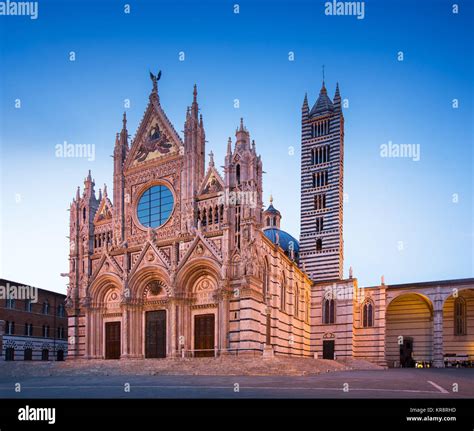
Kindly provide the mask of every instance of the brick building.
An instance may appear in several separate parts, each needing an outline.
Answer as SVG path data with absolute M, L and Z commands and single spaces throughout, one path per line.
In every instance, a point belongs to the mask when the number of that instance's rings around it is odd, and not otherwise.
M 67 318 L 64 305 L 65 295 L 47 290 L 36 288 L 12 281 L 0 279 L 0 360 L 64 360 L 67 352 Z

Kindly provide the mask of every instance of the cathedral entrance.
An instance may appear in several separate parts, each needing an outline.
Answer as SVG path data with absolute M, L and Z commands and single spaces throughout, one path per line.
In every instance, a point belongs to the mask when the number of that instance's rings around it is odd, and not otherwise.
M 145 331 L 146 335 L 145 358 L 166 358 L 166 310 L 158 310 L 156 311 L 150 311 L 146 312 L 146 327 Z
M 120 322 L 106 322 L 105 325 L 105 359 L 119 359 L 121 351 L 121 341 L 120 343 L 121 335 L 121 326 Z
M 204 315 L 199 315 L 195 316 L 194 321 L 194 357 L 211 357 L 215 356 L 214 347 L 215 341 L 214 337 L 215 333 L 215 319 L 214 314 L 208 314 Z

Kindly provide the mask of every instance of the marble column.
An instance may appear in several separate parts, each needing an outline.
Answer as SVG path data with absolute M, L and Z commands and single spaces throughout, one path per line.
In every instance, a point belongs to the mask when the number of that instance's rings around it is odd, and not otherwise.
M 440 292 L 440 288 L 438 285 L 437 291 L 435 295 L 434 302 L 433 325 L 433 366 L 436 368 L 444 368 L 443 345 L 443 298 Z

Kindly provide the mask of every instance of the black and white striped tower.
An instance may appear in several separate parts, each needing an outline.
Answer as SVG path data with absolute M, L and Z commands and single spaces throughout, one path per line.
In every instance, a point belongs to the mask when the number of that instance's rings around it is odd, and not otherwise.
M 322 87 L 316 102 L 310 111 L 306 95 L 302 109 L 301 187 L 300 265 L 311 278 L 315 281 L 342 279 L 343 273 L 343 167 L 344 125 L 339 88 L 337 84 L 333 102 L 328 96 L 323 78 Z

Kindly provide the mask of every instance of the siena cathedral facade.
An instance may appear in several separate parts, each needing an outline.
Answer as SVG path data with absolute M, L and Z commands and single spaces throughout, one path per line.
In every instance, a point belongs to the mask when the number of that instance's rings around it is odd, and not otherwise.
M 327 359 L 364 358 L 381 364 L 410 366 L 410 360 L 427 361 L 442 367 L 446 356 L 455 354 L 473 359 L 474 308 L 473 279 L 465 279 L 389 286 L 382 281 L 379 286 L 360 288 L 350 269 L 348 278 L 343 279 L 343 170 L 344 124 L 341 97 L 337 86 L 333 100 L 328 96 L 324 81 L 317 99 L 311 109 L 305 96 L 302 109 L 301 176 L 301 229 L 299 241 L 280 228 L 282 215 L 273 205 L 263 206 L 263 165 L 255 144 L 241 119 L 233 140 L 229 137 L 222 173 L 217 169 L 211 152 L 206 163 L 204 122 L 199 110 L 196 85 L 191 106 L 187 110 L 182 137 L 167 118 L 160 100 L 157 76 L 151 75 L 153 86 L 145 112 L 134 137 L 130 143 L 125 113 L 121 130 L 116 137 L 113 158 L 113 189 L 111 197 L 105 187 L 96 194 L 91 173 L 86 177 L 82 194 L 79 188 L 70 208 L 70 264 L 68 293 L 66 303 L 69 321 L 69 358 L 95 359 L 193 357 L 244 354 L 268 357 L 275 355 L 318 357 Z

